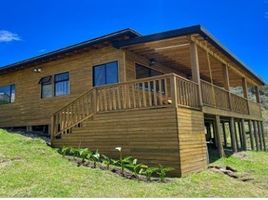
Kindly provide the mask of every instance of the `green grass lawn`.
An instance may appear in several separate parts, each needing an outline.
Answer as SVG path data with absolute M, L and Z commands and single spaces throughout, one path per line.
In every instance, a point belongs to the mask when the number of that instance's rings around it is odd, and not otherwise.
M 196 173 L 184 178 L 174 178 L 174 180 L 168 183 L 153 183 L 139 182 L 135 180 L 128 180 L 123 178 L 108 171 L 83 167 L 78 167 L 65 159 L 53 149 L 47 146 L 42 140 L 29 138 L 19 135 L 0 130 L 0 197 L 268 197 L 268 153 L 260 152 L 246 152 L 246 157 L 234 156 L 216 161 L 213 165 L 228 165 L 237 169 L 242 173 L 250 173 L 254 180 L 247 182 L 243 182 L 229 177 L 225 175 L 208 170 L 200 173 Z

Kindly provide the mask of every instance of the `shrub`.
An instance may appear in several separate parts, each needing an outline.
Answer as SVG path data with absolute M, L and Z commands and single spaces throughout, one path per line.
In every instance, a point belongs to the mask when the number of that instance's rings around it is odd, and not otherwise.
M 100 155 L 97 149 L 95 152 L 91 154 L 90 159 L 93 161 L 94 165 L 93 167 L 96 168 L 96 163 L 100 161 Z
M 92 153 L 92 152 L 87 149 L 89 148 L 85 148 L 83 149 L 79 149 L 79 153 L 78 151 L 79 155 L 79 157 L 82 158 L 82 162 L 83 162 L 87 159 L 91 157 Z
M 157 169 L 158 168 L 153 167 L 149 167 L 145 165 L 144 166 L 140 171 L 140 174 L 145 175 L 147 180 L 147 181 L 151 181 L 151 178 L 154 173 L 156 173 Z
M 109 170 L 110 165 L 115 163 L 116 162 L 112 159 L 105 155 L 101 155 L 103 164 L 107 165 L 106 166 L 106 169 Z
M 160 164 L 158 168 L 156 168 L 156 173 L 159 175 L 161 182 L 164 182 L 165 176 L 166 178 L 167 173 L 174 170 L 174 168 L 168 167 L 164 167 L 161 165 Z
M 70 153 L 70 147 L 63 147 L 59 149 L 58 150 L 58 151 L 61 155 L 62 153 L 63 158 L 64 157 Z

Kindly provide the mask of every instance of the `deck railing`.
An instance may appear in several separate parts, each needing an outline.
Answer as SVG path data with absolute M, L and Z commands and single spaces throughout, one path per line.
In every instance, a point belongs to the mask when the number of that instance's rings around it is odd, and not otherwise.
M 193 108 L 199 109 L 200 107 L 199 93 L 198 84 L 194 82 L 176 75 L 175 76 L 175 82 L 174 86 L 176 90 L 175 89 L 175 93 L 177 101 L 177 105 Z
M 248 101 L 247 99 L 232 93 L 229 91 L 215 85 L 202 80 L 201 82 L 202 96 L 204 105 L 217 108 L 224 110 L 227 110 L 242 114 L 246 114 L 246 115 L 250 114 L 254 114 L 255 116 L 259 116 L 260 114 L 260 107 L 258 103 Z M 250 112 L 250 104 L 252 108 Z
M 231 99 L 232 111 L 243 114 L 249 114 L 248 103 L 247 99 L 246 99 L 242 97 L 231 93 L 230 98 L 231 96 Z
M 192 81 L 172 73 L 152 77 L 104 86 L 96 87 L 86 92 L 76 99 L 52 115 L 52 138 L 58 135 L 71 133 L 74 127 L 83 125 L 83 121 L 93 116 L 95 113 L 116 111 L 132 109 L 136 109 L 178 106 L 197 109 L 200 109 L 199 85 Z M 243 114 L 253 114 L 259 116 L 260 111 L 260 107 L 257 103 L 251 102 L 244 98 L 231 93 L 224 89 L 202 80 L 201 85 L 202 98 L 204 105 L 224 110 L 228 110 Z
M 250 115 L 259 116 L 257 117 L 262 117 L 261 108 L 259 104 L 255 102 L 249 100 L 248 102 L 249 110 Z
M 97 103 L 97 112 L 102 112 L 118 110 L 147 108 L 169 106 L 172 102 L 170 101 L 172 97 L 170 85 L 171 85 L 171 75 L 170 74 L 166 75 L 163 75 L 150 78 L 140 79 L 132 81 L 110 85 L 106 86 L 96 87 Z
M 162 107 L 177 106 L 177 105 L 199 109 L 200 107 L 198 96 L 198 84 L 174 74 L 167 74 L 163 75 L 120 83 L 111 85 L 96 87 L 88 91 L 52 115 L 52 138 L 58 135 L 71 133 L 74 127 L 82 125 L 83 121 L 91 117 L 96 113 L 103 112 L 117 111 L 131 109 L 153 108 Z

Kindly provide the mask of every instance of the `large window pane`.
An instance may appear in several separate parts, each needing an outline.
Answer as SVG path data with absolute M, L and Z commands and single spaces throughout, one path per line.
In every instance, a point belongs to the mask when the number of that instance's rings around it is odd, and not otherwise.
M 106 64 L 106 84 L 108 84 L 117 83 L 118 81 L 118 67 L 117 62 L 112 62 L 114 63 L 110 63 Z
M 55 88 L 54 86 L 55 90 L 55 96 L 61 96 L 68 95 L 69 93 L 69 73 L 67 72 L 65 73 L 63 73 L 55 75 L 55 81 L 54 79 Z
M 11 103 L 15 101 L 15 85 L 9 85 L 5 86 L 1 86 L 0 89 L 0 104 L 6 104 Z
M 42 87 L 41 91 L 42 91 L 41 97 L 43 98 L 52 97 L 53 95 L 53 89 L 52 84 L 42 84 L 41 87 Z
M 98 65 L 100 66 L 95 66 L 93 70 L 94 70 L 94 81 L 93 79 L 94 83 L 93 81 L 94 86 L 104 85 L 106 82 L 105 73 L 106 75 L 105 70 L 105 65 Z
M 116 62 L 110 62 L 112 63 L 101 64 L 103 65 L 98 65 L 93 67 L 93 84 L 94 86 L 98 86 L 102 85 L 109 84 L 117 83 L 118 81 L 118 63 Z
M 63 81 L 61 82 L 55 83 L 55 96 L 59 96 L 68 95 L 69 93 L 69 81 Z

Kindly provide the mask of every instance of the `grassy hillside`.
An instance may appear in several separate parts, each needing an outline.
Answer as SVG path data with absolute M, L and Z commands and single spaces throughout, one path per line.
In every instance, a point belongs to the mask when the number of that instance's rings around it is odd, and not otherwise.
M 268 154 L 261 152 L 250 152 L 237 154 L 231 157 L 219 160 L 212 164 L 222 166 L 228 165 L 239 170 L 238 174 L 246 174 L 254 179 L 247 182 L 243 182 L 220 173 L 209 170 L 199 173 L 193 174 L 185 178 L 175 178 L 167 183 L 148 183 L 125 179 L 110 172 L 98 169 L 92 169 L 84 167 L 78 167 L 64 158 L 56 152 L 56 150 L 49 147 L 41 140 L 28 138 L 17 134 L 12 134 L 0 129 L 0 197 L 268 197 Z

